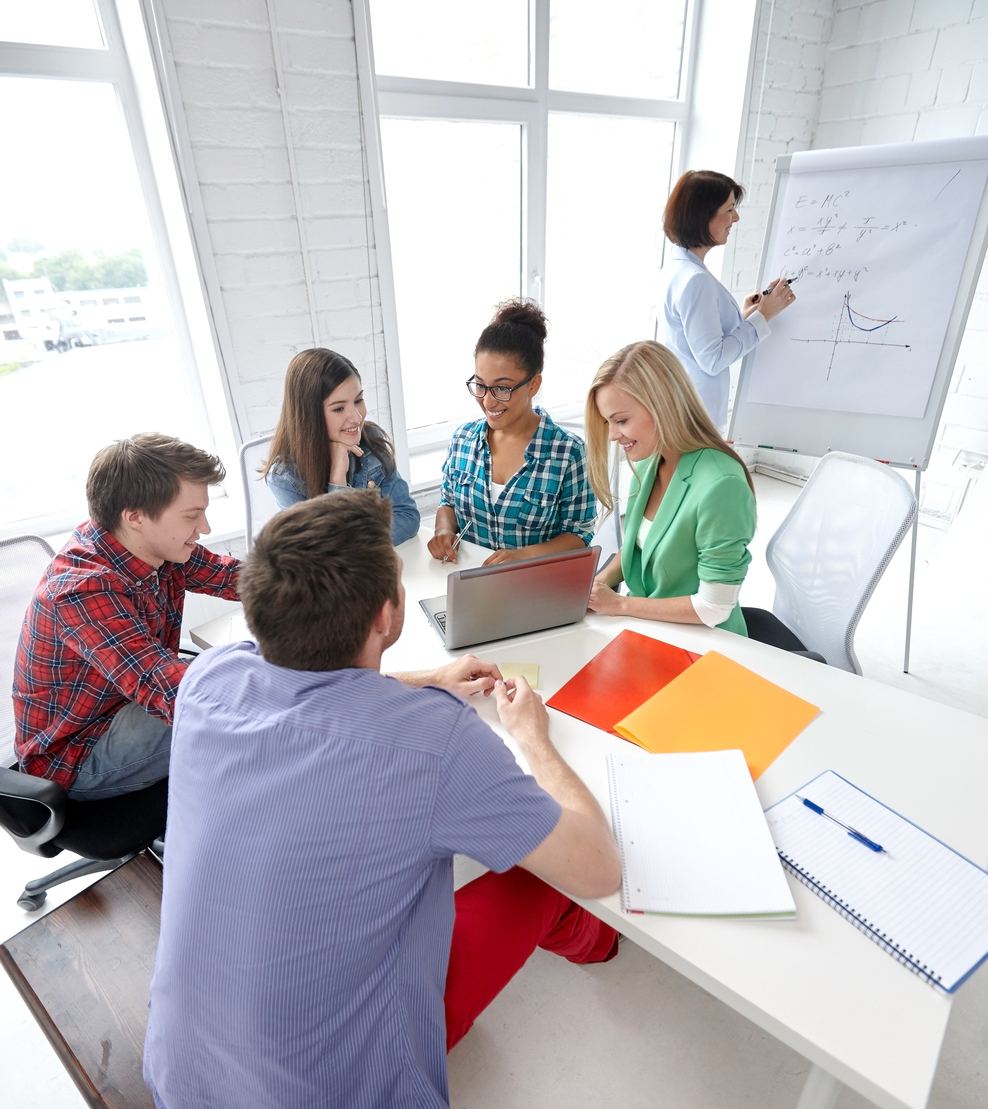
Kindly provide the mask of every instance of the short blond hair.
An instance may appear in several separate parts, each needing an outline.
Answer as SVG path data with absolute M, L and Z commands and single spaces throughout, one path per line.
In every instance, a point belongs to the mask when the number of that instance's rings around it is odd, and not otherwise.
M 585 408 L 585 430 L 588 449 L 588 465 L 590 481 L 598 500 L 611 512 L 614 506 L 610 483 L 608 426 L 597 406 L 597 393 L 602 387 L 612 384 L 626 392 L 645 407 L 654 422 L 657 434 L 657 452 L 670 451 L 683 454 L 705 448 L 716 449 L 733 458 L 742 468 L 753 493 L 751 476 L 742 460 L 725 442 L 714 425 L 684 367 L 667 347 L 653 341 L 642 341 L 625 346 L 601 365 L 591 385 Z

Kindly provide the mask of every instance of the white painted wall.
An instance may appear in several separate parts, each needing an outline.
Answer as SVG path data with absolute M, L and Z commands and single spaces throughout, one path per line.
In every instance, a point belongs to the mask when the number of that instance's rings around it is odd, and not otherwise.
M 286 365 L 297 350 L 319 343 L 349 356 L 363 375 L 371 416 L 390 429 L 390 405 L 366 161 L 363 149 L 352 12 L 349 0 L 161 0 L 205 215 L 209 249 L 229 338 L 227 360 L 232 389 L 240 393 L 249 438 L 270 432 L 277 420 Z M 277 87 L 276 49 L 280 57 L 284 87 Z

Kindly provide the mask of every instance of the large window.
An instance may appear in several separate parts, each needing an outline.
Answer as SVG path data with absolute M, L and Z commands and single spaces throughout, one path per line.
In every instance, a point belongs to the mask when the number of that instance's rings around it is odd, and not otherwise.
M 0 7 L 0 115 L 4 130 L 5 167 L 0 177 L 0 520 L 0 532 L 63 530 L 85 516 L 85 480 L 92 457 L 102 445 L 145 429 L 171 434 L 208 448 L 214 448 L 179 299 L 174 294 L 176 276 L 115 5 L 107 0 L 49 0 Z
M 472 347 L 498 300 L 522 294 L 539 300 L 551 321 L 542 403 L 565 416 L 578 412 L 599 362 L 626 343 L 652 335 L 663 244 L 661 214 L 682 147 L 692 7 L 686 0 L 644 5 L 637 0 L 506 0 L 496 5 L 478 0 L 370 0 L 405 406 L 412 454 L 438 446 L 454 424 L 476 411 L 462 384 L 472 371 Z

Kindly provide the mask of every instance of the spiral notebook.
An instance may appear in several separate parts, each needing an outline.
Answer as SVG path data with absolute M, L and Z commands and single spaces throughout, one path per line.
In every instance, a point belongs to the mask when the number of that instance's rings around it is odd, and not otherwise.
M 624 753 L 607 755 L 613 826 L 622 856 L 622 906 L 627 912 L 698 916 L 794 918 L 796 907 L 742 752 L 735 750 L 647 755 L 631 747 Z
M 941 992 L 952 993 L 988 956 L 988 873 L 832 771 L 826 771 L 784 800 L 765 811 L 778 854 L 787 870 L 893 957 Z M 879 854 L 852 838 L 847 831 L 806 807 L 799 798 L 805 798 L 886 849 Z

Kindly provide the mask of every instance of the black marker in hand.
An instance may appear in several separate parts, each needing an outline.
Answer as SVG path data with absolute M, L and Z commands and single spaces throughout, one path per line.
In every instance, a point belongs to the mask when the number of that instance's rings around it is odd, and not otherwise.
M 767 296 L 780 284 L 788 286 L 798 280 L 798 276 L 785 279 L 775 285 L 765 289 L 760 294 L 758 293 L 753 294 L 751 299 L 752 303 L 756 303 L 760 300 L 762 296 Z

